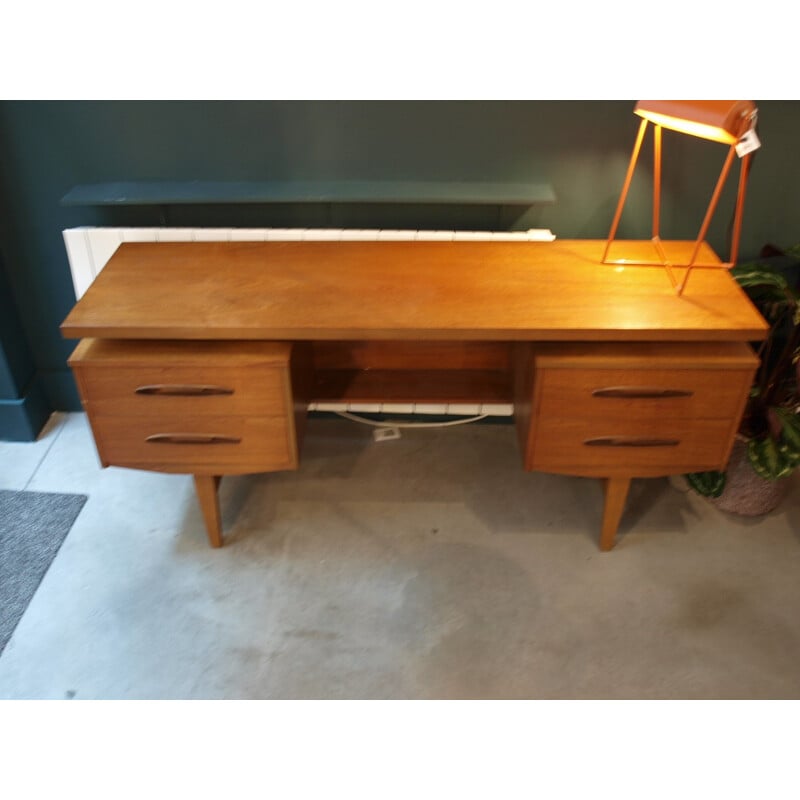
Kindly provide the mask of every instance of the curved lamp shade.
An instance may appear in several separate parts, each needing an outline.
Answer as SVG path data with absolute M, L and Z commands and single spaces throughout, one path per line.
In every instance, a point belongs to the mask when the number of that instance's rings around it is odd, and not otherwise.
M 693 267 L 720 267 L 729 268 L 735 264 L 738 252 L 743 207 L 751 152 L 742 155 L 740 176 L 729 262 L 721 264 L 697 264 L 697 257 L 732 164 L 737 146 L 755 124 L 757 109 L 753 101 L 737 100 L 645 100 L 637 102 L 633 112 L 642 118 L 625 181 L 602 259 L 602 263 L 633 265 L 663 266 L 680 295 L 683 290 Z M 660 233 L 661 135 L 663 128 L 700 138 L 729 145 L 729 151 L 710 201 L 691 257 L 687 264 L 673 264 L 668 261 L 661 244 Z M 645 132 L 649 124 L 654 125 L 654 155 L 653 242 L 659 255 L 660 261 L 646 261 L 623 259 L 608 261 L 609 250 L 615 237 Z M 678 284 L 672 272 L 672 267 L 686 267 L 682 282 Z
M 637 102 L 634 113 L 653 124 L 690 135 L 734 146 L 739 140 L 752 126 L 756 111 L 756 106 L 752 101 L 704 100 L 699 101 L 691 100 L 650 100 Z

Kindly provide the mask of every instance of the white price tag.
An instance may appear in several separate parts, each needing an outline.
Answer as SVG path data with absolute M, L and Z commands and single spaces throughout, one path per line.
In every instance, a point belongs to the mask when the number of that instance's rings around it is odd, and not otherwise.
M 761 144 L 754 128 L 752 128 L 746 132 L 735 146 L 737 154 L 740 158 L 760 148 Z

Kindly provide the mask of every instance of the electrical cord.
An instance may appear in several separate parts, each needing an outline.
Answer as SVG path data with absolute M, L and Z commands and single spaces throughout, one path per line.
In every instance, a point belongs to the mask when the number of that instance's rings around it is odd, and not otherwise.
M 490 415 L 484 414 L 467 418 L 443 422 L 413 423 L 370 420 L 348 412 L 338 411 L 333 412 L 341 417 L 348 419 L 352 421 L 380 428 L 422 428 L 447 427 L 475 422 L 484 419 Z

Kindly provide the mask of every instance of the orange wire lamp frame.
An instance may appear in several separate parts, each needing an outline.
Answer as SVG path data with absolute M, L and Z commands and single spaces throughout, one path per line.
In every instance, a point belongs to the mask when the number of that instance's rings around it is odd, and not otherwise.
M 757 110 L 753 101 L 714 101 L 658 100 L 654 101 L 638 101 L 633 112 L 642 118 L 623 187 L 602 258 L 603 264 L 658 266 L 665 268 L 678 294 L 682 294 L 692 268 L 731 268 L 737 261 L 743 209 L 751 152 L 742 157 L 729 261 L 721 264 L 698 263 L 697 258 L 732 165 L 738 141 L 755 125 Z M 687 264 L 669 263 L 660 238 L 661 141 L 662 127 L 697 137 L 729 145 L 729 151 L 707 209 L 691 256 Z M 623 209 L 647 128 L 652 122 L 654 129 L 653 233 L 651 237 L 661 261 L 645 261 L 624 259 L 608 260 L 608 254 L 612 243 L 615 239 Z M 671 267 L 687 268 L 682 281 L 678 284 Z

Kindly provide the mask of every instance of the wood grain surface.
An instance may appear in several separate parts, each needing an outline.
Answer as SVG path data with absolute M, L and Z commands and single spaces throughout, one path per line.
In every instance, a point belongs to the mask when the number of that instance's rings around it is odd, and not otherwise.
M 82 337 L 172 339 L 372 340 L 575 341 L 757 340 L 764 337 L 767 325 L 725 269 L 695 269 L 684 295 L 677 296 L 663 268 L 601 265 L 604 242 L 592 240 L 548 242 L 319 242 L 123 243 L 61 326 L 64 337 Z M 654 247 L 651 242 L 618 243 L 615 257 L 650 258 Z M 693 242 L 665 242 L 668 258 L 677 262 L 689 256 Z M 706 244 L 700 254 L 703 261 L 719 262 Z

